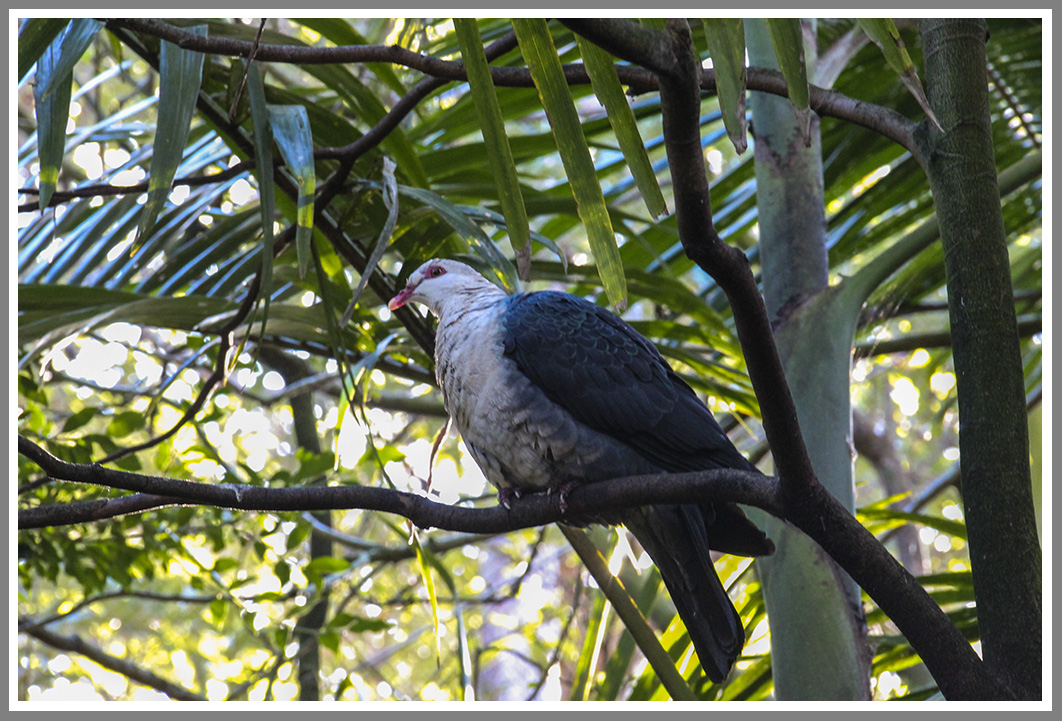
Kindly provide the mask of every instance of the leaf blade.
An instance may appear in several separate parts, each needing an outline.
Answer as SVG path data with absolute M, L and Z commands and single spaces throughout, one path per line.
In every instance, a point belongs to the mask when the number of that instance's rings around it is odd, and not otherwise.
M 23 80 L 43 53 L 70 22 L 70 18 L 30 18 L 23 27 L 18 36 L 17 76 L 19 84 Z
M 895 24 L 891 18 L 858 18 L 857 22 L 866 34 L 881 50 L 887 61 L 936 127 L 943 130 L 930 105 L 918 76 L 917 71 Z
M 476 21 L 468 18 L 453 18 L 454 24 L 468 76 L 469 86 L 474 99 L 476 112 L 479 117 L 490 169 L 498 190 L 498 198 L 516 257 L 519 276 L 524 282 L 530 279 L 530 261 L 532 249 L 529 223 L 513 156 L 505 129 L 500 106 L 490 73 Z
M 60 71 L 60 62 L 63 42 L 68 31 L 68 25 L 42 53 L 37 61 L 37 82 L 34 87 L 35 111 L 38 131 L 39 183 L 39 208 L 47 208 L 56 187 L 65 148 L 67 125 L 72 86 L 72 71 L 68 71 L 58 80 L 55 75 Z M 44 91 L 47 86 L 53 88 L 53 92 L 45 96 Z
M 201 53 L 185 50 L 167 41 L 162 41 L 160 56 L 160 73 L 158 118 L 152 156 L 149 169 L 148 197 L 143 209 L 137 239 L 134 245 L 138 245 L 149 235 L 166 200 L 174 177 L 181 162 L 202 80 L 202 72 L 205 56 Z M 195 35 L 207 36 L 207 25 L 187 27 L 185 31 Z
M 650 214 L 654 220 L 667 212 L 666 204 L 642 138 L 637 127 L 633 112 L 625 97 L 615 66 L 610 55 L 596 45 L 577 35 L 576 39 L 595 93 L 605 108 L 609 121 L 631 173 Z
M 743 153 L 747 148 L 746 90 L 747 76 L 745 62 L 745 40 L 743 19 L 704 19 L 702 23 L 704 34 L 714 66 L 719 103 L 727 133 L 738 154 Z
M 787 82 L 788 95 L 797 115 L 805 145 L 810 146 L 811 138 L 810 130 L 811 122 L 811 113 L 809 105 L 810 94 L 806 70 L 803 37 L 800 20 L 795 18 L 765 20 L 780 69 Z
M 576 200 L 578 214 L 586 230 L 592 254 L 610 303 L 621 308 L 626 306 L 626 286 L 623 266 L 608 211 L 572 97 L 564 78 L 558 55 L 545 21 L 541 19 L 514 19 L 513 24 L 522 51 L 530 67 L 532 77 L 554 134 L 563 164 Z
M 296 179 L 299 189 L 299 194 L 296 215 L 296 249 L 300 279 L 305 277 L 311 258 L 310 244 L 313 230 L 314 196 L 316 180 L 313 153 L 313 141 L 306 107 L 299 105 L 268 105 L 271 130 L 285 163 Z

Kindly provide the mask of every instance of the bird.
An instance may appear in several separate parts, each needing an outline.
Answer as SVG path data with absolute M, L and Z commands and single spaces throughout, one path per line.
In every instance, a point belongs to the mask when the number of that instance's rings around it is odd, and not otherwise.
M 410 274 L 405 287 L 387 303 L 391 312 L 410 303 L 424 305 L 438 320 L 434 358 L 445 407 L 473 459 L 506 504 L 521 493 L 563 491 L 582 484 L 629 476 L 726 468 L 755 471 L 755 467 L 739 452 L 692 388 L 674 372 L 654 345 L 619 316 L 580 296 L 553 290 L 509 294 L 468 265 L 452 259 L 429 259 Z M 734 503 L 710 502 L 690 504 L 658 504 L 595 515 L 589 522 L 626 526 L 652 559 L 688 632 L 705 675 L 717 684 L 725 680 L 745 643 L 743 623 L 715 570 L 710 550 L 745 556 L 770 555 L 774 545 Z

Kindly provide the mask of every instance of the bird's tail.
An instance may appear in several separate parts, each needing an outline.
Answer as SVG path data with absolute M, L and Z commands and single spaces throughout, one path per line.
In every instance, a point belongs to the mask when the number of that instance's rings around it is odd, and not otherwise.
M 623 521 L 658 567 L 674 604 L 687 629 L 702 667 L 712 681 L 718 683 L 725 679 L 744 645 L 745 635 L 741 619 L 717 575 L 709 553 L 709 536 L 712 519 L 704 516 L 713 513 L 711 506 L 683 505 L 660 505 L 636 509 Z

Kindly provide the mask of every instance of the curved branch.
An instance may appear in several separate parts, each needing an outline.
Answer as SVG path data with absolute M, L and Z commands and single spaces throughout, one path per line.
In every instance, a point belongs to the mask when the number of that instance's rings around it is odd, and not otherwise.
M 155 689 L 176 700 L 205 701 L 204 697 L 189 690 L 131 662 L 127 659 L 115 657 L 88 643 L 79 637 L 58 634 L 43 628 L 30 627 L 24 633 L 53 648 L 80 654 L 103 666 L 147 687 Z
M 216 485 L 121 471 L 94 464 L 77 464 L 63 461 L 26 438 L 18 436 L 18 452 L 34 462 L 53 478 L 143 493 L 136 502 L 147 505 L 152 500 L 143 496 L 166 497 L 171 504 L 200 504 L 254 511 L 304 511 L 354 508 L 387 512 L 404 516 L 420 527 L 479 533 L 499 533 L 557 522 L 578 522 L 582 516 L 592 516 L 608 510 L 640 506 L 656 502 L 702 502 L 707 498 L 755 505 L 777 515 L 776 480 L 753 472 L 726 469 L 684 474 L 665 474 L 617 479 L 573 489 L 565 498 L 566 508 L 561 510 L 558 495 L 535 494 L 523 497 L 509 509 L 499 506 L 488 508 L 459 507 L 435 502 L 418 495 L 376 487 L 344 486 L 272 488 L 231 484 Z M 43 527 L 50 506 L 20 511 L 19 529 Z
M 467 81 L 467 75 L 463 63 L 438 59 L 396 46 L 369 45 L 318 47 L 261 44 L 221 37 L 193 35 L 174 25 L 156 20 L 124 18 L 107 20 L 108 25 L 162 38 L 185 48 L 201 52 L 246 58 L 254 51 L 256 60 L 305 64 L 330 64 L 364 62 L 388 62 L 422 72 L 435 78 L 451 81 Z M 660 32 L 629 22 L 608 19 L 596 20 L 565 19 L 564 24 L 592 39 L 599 38 L 603 47 L 614 55 L 642 66 L 618 65 L 616 69 L 621 82 L 629 86 L 632 95 L 658 89 L 657 73 L 665 74 L 673 71 L 675 56 L 659 47 Z M 879 133 L 901 145 L 921 162 L 921 152 L 913 133 L 919 125 L 891 109 L 855 99 L 833 90 L 810 85 L 810 107 L 818 114 L 848 121 Z M 747 89 L 788 97 L 788 92 L 784 77 L 778 71 L 756 68 L 747 68 Z M 490 67 L 494 85 L 508 87 L 535 87 L 527 67 Z M 581 62 L 562 66 L 568 85 L 589 84 L 589 78 Z M 706 69 L 702 71 L 701 89 L 712 94 L 716 91 L 714 70 Z M 622 29 L 619 36 L 604 36 L 595 25 L 606 23 L 610 30 Z M 637 43 L 647 40 L 653 45 L 642 46 Z
M 503 532 L 553 523 L 583 523 L 611 510 L 658 503 L 735 502 L 755 506 L 790 522 L 818 543 L 878 604 L 914 645 L 948 699 L 1009 698 L 1008 691 L 991 677 L 964 637 L 917 581 L 889 553 L 886 548 L 819 484 L 813 484 L 805 496 L 787 499 L 777 479 L 752 472 L 728 469 L 622 478 L 576 487 L 566 496 L 563 510 L 557 495 L 533 494 L 521 498 L 508 509 L 499 505 L 488 508 L 457 507 L 435 502 L 421 496 L 382 488 L 350 486 L 280 488 L 234 485 L 216 485 L 150 476 L 62 461 L 27 439 L 18 436 L 18 451 L 55 478 L 167 497 L 173 504 L 201 504 L 255 511 L 298 511 L 357 508 L 399 514 L 422 528 L 437 528 L 481 534 Z M 38 508 L 19 512 L 19 529 L 51 525 L 41 520 L 49 511 Z
M 676 221 L 685 253 L 716 280 L 728 297 L 753 386 L 760 401 L 764 428 L 779 473 L 778 498 L 784 517 L 817 542 L 864 589 L 895 622 L 922 657 L 947 698 L 1008 698 L 1012 693 L 988 672 L 964 637 L 932 599 L 873 536 L 818 482 L 810 461 L 764 303 L 743 251 L 725 243 L 714 229 L 706 169 L 700 143 L 700 66 L 695 57 L 689 25 L 680 19 L 668 21 L 669 40 L 677 61 L 673 71 L 659 77 L 665 143 L 675 191 Z

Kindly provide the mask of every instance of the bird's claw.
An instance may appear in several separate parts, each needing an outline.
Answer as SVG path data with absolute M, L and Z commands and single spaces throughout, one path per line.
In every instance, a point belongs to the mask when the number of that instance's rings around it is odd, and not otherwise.
M 568 508 L 567 503 L 567 496 L 576 484 L 572 482 L 568 482 L 554 488 L 550 488 L 547 490 L 547 494 L 552 494 L 556 492 L 558 496 L 558 507 L 562 513 L 566 513 Z
M 511 504 L 512 500 L 517 499 L 522 495 L 519 489 L 512 487 L 504 487 L 499 489 L 498 494 L 499 503 L 507 510 L 511 510 Z

